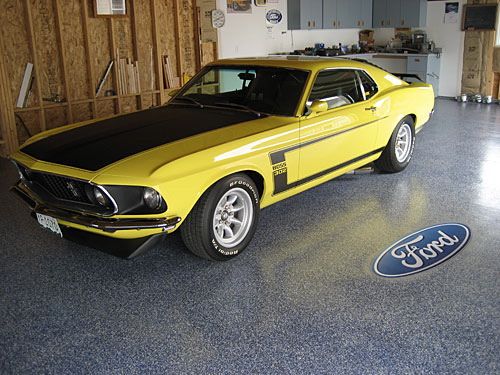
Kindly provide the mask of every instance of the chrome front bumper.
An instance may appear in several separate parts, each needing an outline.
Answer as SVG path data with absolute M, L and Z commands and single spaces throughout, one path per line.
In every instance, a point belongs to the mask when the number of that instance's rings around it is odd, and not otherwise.
M 161 229 L 165 232 L 174 229 L 181 220 L 180 216 L 168 219 L 139 219 L 132 218 L 120 219 L 90 216 L 82 213 L 73 212 L 53 207 L 49 207 L 42 199 L 29 189 L 20 181 L 10 190 L 23 200 L 34 212 L 46 215 L 68 222 L 112 233 L 116 231 L 123 230 L 154 229 Z

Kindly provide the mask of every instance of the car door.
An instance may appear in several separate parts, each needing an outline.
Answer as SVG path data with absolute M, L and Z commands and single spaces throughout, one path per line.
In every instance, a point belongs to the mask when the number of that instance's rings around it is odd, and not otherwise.
M 299 178 L 303 183 L 313 180 L 369 156 L 373 153 L 377 136 L 377 111 L 371 98 L 377 93 L 377 87 L 374 81 L 362 71 L 364 84 L 358 71 L 354 69 L 327 69 L 318 74 L 306 104 L 310 105 L 315 100 L 327 102 L 329 108 L 326 112 L 306 114 L 300 119 L 300 145 Z

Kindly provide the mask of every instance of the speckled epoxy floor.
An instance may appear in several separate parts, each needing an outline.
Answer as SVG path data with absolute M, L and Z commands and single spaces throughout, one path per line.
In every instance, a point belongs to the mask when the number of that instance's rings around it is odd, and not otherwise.
M 500 107 L 439 100 L 434 118 L 418 136 L 414 159 L 405 172 L 392 175 L 369 174 L 347 175 L 264 210 L 256 236 L 247 251 L 229 263 L 210 263 L 185 253 L 179 236 L 172 236 L 155 249 L 132 261 L 126 261 L 62 240 L 38 227 L 23 204 L 6 191 L 16 178 L 15 170 L 5 159 L 0 161 L 0 373 L 339 373 L 455 373 L 488 374 L 499 373 L 500 331 Z M 453 221 L 469 225 L 473 235 L 467 246 L 451 259 L 427 271 L 399 279 L 381 278 L 370 269 L 375 258 L 388 246 L 409 233 L 429 225 Z

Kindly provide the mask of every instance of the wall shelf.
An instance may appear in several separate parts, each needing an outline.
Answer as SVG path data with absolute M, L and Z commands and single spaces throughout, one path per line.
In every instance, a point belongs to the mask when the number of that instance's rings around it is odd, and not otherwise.
M 140 1 L 126 0 L 128 16 L 118 18 L 93 18 L 93 0 L 51 0 L 40 2 L 23 0 L 15 2 L 0 14 L 0 42 L 2 54 L 0 62 L 0 136 L 3 140 L 0 155 L 7 155 L 16 149 L 26 138 L 25 131 L 17 134 L 15 115 L 19 115 L 34 134 L 44 130 L 74 122 L 140 110 L 164 103 L 168 98 L 170 90 L 163 87 L 163 56 L 168 55 L 176 76 L 181 77 L 185 73 L 192 77 L 200 67 L 200 50 L 198 11 L 195 0 L 148 0 Z M 117 65 L 118 58 L 128 58 L 134 62 L 138 61 L 137 72 L 142 92 L 109 96 L 96 96 L 95 91 L 103 73 L 111 60 L 116 61 L 102 88 L 101 95 L 107 90 L 118 92 L 120 77 Z M 28 62 L 32 63 L 35 80 L 31 94 L 33 104 L 26 108 L 15 108 L 21 80 Z M 62 103 L 43 102 L 42 98 L 53 96 L 55 92 L 67 100 Z

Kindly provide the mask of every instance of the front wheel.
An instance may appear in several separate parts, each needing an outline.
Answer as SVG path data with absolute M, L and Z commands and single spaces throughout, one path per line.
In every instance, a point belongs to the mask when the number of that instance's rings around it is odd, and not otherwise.
M 190 213 L 181 227 L 181 236 L 188 249 L 194 254 L 205 259 L 222 261 L 231 259 L 243 251 L 247 246 L 252 238 L 255 231 L 259 215 L 259 193 L 254 183 L 247 175 L 237 174 L 223 179 L 210 188 L 200 199 Z
M 375 166 L 382 172 L 392 173 L 399 172 L 406 168 L 410 161 L 413 153 L 415 141 L 415 131 L 413 119 L 409 116 L 407 116 L 400 121 L 393 132 L 389 141 L 381 155 L 375 162 Z

